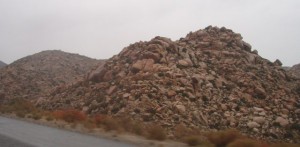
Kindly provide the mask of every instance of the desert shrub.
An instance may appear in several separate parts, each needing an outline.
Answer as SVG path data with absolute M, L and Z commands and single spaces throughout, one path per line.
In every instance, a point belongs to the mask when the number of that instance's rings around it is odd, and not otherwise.
M 249 139 L 238 139 L 228 144 L 226 147 L 265 147 L 265 145 L 257 141 L 256 141 Z
M 114 118 L 110 116 L 98 114 L 98 115 L 93 116 L 93 120 L 96 126 L 98 127 L 102 127 L 105 129 L 103 130 L 109 131 L 114 130 L 119 131 L 121 130 L 121 126 L 117 119 Z
M 51 116 L 46 116 L 46 120 L 48 121 L 52 121 L 54 118 Z
M 190 135 L 196 136 L 196 134 L 195 134 L 189 129 L 185 126 L 181 124 L 177 125 L 174 127 L 174 137 L 177 139 L 181 139 L 187 136 L 192 136 Z
M 26 116 L 25 112 L 19 111 L 17 111 L 16 113 L 16 117 L 17 116 L 21 118 L 24 118 Z
M 189 136 L 184 138 L 184 142 L 188 144 L 190 146 L 196 146 L 201 145 L 203 141 L 201 137 L 197 136 Z
M 26 115 L 27 114 L 38 111 L 38 109 L 31 103 L 30 102 L 23 99 L 14 99 L 12 100 L 8 103 L 4 105 L 1 105 L 0 108 L 1 113 L 14 113 L 19 117 L 25 117 Z
M 119 123 L 122 127 L 124 131 L 132 133 L 139 135 L 143 135 L 144 134 L 143 127 L 142 123 L 141 123 L 137 121 L 135 121 L 128 117 L 122 117 L 120 118 L 119 119 Z
M 207 139 L 217 147 L 224 147 L 230 143 L 236 140 L 236 139 L 243 138 L 243 137 L 238 131 L 234 130 L 225 130 L 223 131 L 215 132 L 206 134 Z
M 300 147 L 300 144 L 296 144 L 286 143 L 279 143 L 277 144 L 273 144 L 269 146 L 271 147 Z
M 2 105 L 0 105 L 0 113 L 4 113 L 2 114 L 7 113 L 11 113 L 10 108 L 9 110 L 8 106 Z
M 83 122 L 83 126 L 87 129 L 91 131 L 92 130 L 95 128 L 96 128 L 96 126 L 94 122 L 92 121 L 94 120 L 89 119 L 88 120 Z
M 92 117 L 92 120 L 95 124 L 96 125 L 99 127 L 99 125 L 100 127 L 102 123 L 103 125 L 103 122 L 106 116 L 99 114 L 95 115 Z
M 33 119 L 37 120 L 41 119 L 42 115 L 43 114 L 37 113 L 33 113 L 32 116 Z
M 38 111 L 33 104 L 28 101 L 27 101 L 23 99 L 15 99 L 11 101 L 8 105 L 9 108 L 10 106 L 11 111 L 14 112 L 23 111 L 21 112 L 28 113 Z
M 157 140 L 161 140 L 159 141 L 165 140 L 167 136 L 166 135 L 165 131 L 161 126 L 157 125 L 150 125 L 152 126 L 148 126 L 147 131 L 147 137 L 148 139 Z
M 78 122 L 86 120 L 86 115 L 83 113 L 77 110 L 73 109 L 67 109 L 63 110 L 58 110 L 53 112 L 53 116 L 57 119 L 61 119 L 67 122 L 71 123 Z
M 105 118 L 102 122 L 103 125 L 105 130 L 108 131 L 117 130 L 115 131 L 120 131 L 121 129 L 121 127 L 117 120 L 111 117 L 105 117 Z

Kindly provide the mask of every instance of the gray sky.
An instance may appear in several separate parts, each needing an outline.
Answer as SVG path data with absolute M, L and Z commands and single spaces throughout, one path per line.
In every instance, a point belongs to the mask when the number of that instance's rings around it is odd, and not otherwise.
M 162 36 L 177 40 L 181 37 L 185 37 L 188 32 L 204 28 L 209 25 L 229 28 L 238 33 L 241 33 L 245 41 L 250 43 L 258 51 L 261 56 L 270 60 L 280 59 L 284 65 L 290 66 L 300 62 L 300 0 L 105 0 L 0 0 L 0 60 L 9 63 L 22 57 L 36 53 L 43 50 L 58 49 L 68 52 L 77 53 L 90 57 L 99 59 L 108 58 L 120 52 L 122 49 L 130 44 L 141 40 L 146 41 L 156 36 Z

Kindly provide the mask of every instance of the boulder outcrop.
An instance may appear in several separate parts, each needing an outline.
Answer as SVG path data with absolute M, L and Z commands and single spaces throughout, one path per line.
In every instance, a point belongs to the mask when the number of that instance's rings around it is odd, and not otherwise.
M 253 137 L 271 140 L 295 140 L 300 130 L 299 117 L 300 97 L 295 84 L 290 84 L 290 77 L 281 67 L 281 63 L 278 59 L 274 63 L 259 56 L 256 50 L 252 49 L 251 45 L 242 40 L 242 36 L 229 29 L 209 26 L 205 29 L 190 33 L 185 37 L 175 41 L 162 37 L 156 37 L 149 41 L 134 43 L 125 48 L 117 55 L 108 60 L 104 65 L 90 72 L 85 80 L 53 92 L 50 98 L 46 102 L 36 104 L 44 109 L 57 109 L 67 107 L 71 107 L 83 110 L 90 114 L 101 113 L 116 116 L 127 115 L 134 119 L 146 122 L 154 122 L 163 126 L 169 130 L 169 135 L 172 135 L 174 126 L 182 124 L 190 128 L 199 128 L 203 130 L 216 130 L 230 128 L 235 128 Z

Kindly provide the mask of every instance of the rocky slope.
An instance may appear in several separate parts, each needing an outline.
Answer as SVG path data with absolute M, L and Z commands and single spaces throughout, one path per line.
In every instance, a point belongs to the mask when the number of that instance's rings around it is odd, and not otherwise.
M 300 64 L 297 64 L 295 65 L 288 70 L 288 72 L 292 74 L 294 76 L 295 76 L 300 79 Z
M 52 50 L 50 51 L 45 51 L 29 56 L 20 59 L 5 67 L 0 70 L 0 97 L 1 101 L 6 100 L 17 98 L 27 98 L 32 99 L 41 97 L 47 94 L 56 86 L 63 84 L 71 84 L 76 81 L 82 79 L 86 71 L 90 70 L 98 64 L 102 64 L 104 62 L 75 54 L 71 54 L 56 50 Z
M 2 68 L 6 66 L 7 64 L 1 61 L 0 62 L 0 68 Z
M 175 125 L 182 124 L 191 128 L 199 128 L 203 130 L 211 130 L 231 128 L 236 128 L 248 135 L 271 140 L 294 140 L 299 135 L 300 93 L 300 85 L 288 84 L 296 80 L 286 74 L 286 70 L 282 70 L 280 61 L 271 62 L 259 56 L 256 50 L 251 50 L 251 45 L 243 41 L 241 35 L 223 27 L 219 28 L 210 26 L 204 29 L 189 33 L 185 38 L 175 41 L 162 37 L 156 37 L 149 41 L 135 43 L 125 48 L 117 55 L 108 60 L 105 64 L 90 72 L 86 79 L 71 86 L 57 88 L 46 101 L 38 101 L 36 105 L 48 109 L 55 109 L 69 107 L 77 108 L 92 114 L 99 113 L 117 116 L 122 115 L 129 115 L 131 118 L 149 123 L 154 122 L 163 126 L 169 130 L 170 136 Z

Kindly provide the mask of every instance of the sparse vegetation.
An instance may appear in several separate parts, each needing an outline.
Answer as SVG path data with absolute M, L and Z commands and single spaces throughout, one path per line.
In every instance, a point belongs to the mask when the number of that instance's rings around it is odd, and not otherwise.
M 184 140 L 184 142 L 188 144 L 190 146 L 194 146 L 201 145 L 203 141 L 200 136 L 188 136 L 190 137 L 186 137 Z
M 166 139 L 167 137 L 165 131 L 161 126 L 157 125 L 150 125 L 149 127 L 148 125 L 147 132 L 147 138 L 150 139 L 155 140 L 159 140 L 161 141 Z
M 25 100 L 17 100 L 12 101 L 6 105 L 0 105 L 0 113 L 9 113 L 14 114 L 18 117 L 25 118 L 30 118 L 36 120 L 44 118 L 48 121 L 51 121 L 55 119 L 59 120 L 63 120 L 68 123 L 71 123 L 71 127 L 75 127 L 77 123 L 81 124 L 86 128 L 90 130 L 97 128 L 102 128 L 106 131 L 126 132 L 144 136 L 149 139 L 162 141 L 168 138 L 164 129 L 164 128 L 157 124 L 147 125 L 141 122 L 135 121 L 128 117 L 114 117 L 106 115 L 100 114 L 90 116 L 86 116 L 83 112 L 73 109 L 67 109 L 59 110 L 52 112 L 45 111 L 38 109 L 33 105 L 29 102 Z M 242 135 L 236 130 L 227 130 L 216 132 L 205 133 L 201 133 L 198 129 L 191 129 L 184 126 L 186 125 L 177 125 L 174 129 L 174 139 L 184 142 L 190 146 L 213 147 L 300 147 L 296 144 L 268 144 L 260 142 L 255 140 L 249 139 Z
M 18 117 L 23 118 L 28 117 L 36 120 L 40 119 L 43 115 L 42 113 L 46 112 L 36 108 L 33 104 L 26 100 L 22 99 L 13 99 L 15 100 L 11 100 L 8 104 L 0 106 L 0 112 L 3 113 L 12 113 L 16 115 Z
M 238 139 L 228 144 L 226 147 L 267 147 L 267 146 L 257 141 L 256 141 L 249 139 Z
M 215 145 L 217 146 L 215 147 L 224 147 L 230 143 L 238 139 L 244 138 L 244 136 L 243 136 L 236 130 L 226 130 L 217 132 L 210 133 L 209 132 L 206 136 L 209 141 Z
M 113 131 L 111 130 L 121 131 L 121 127 L 117 120 L 111 117 L 107 116 L 106 115 L 105 120 L 104 118 L 102 122 L 103 128 L 107 131 Z
M 58 110 L 53 112 L 54 117 L 57 119 L 61 119 L 65 121 L 70 123 L 79 122 L 86 120 L 86 115 L 83 113 L 77 110 L 73 109 L 67 109 L 63 110 Z

